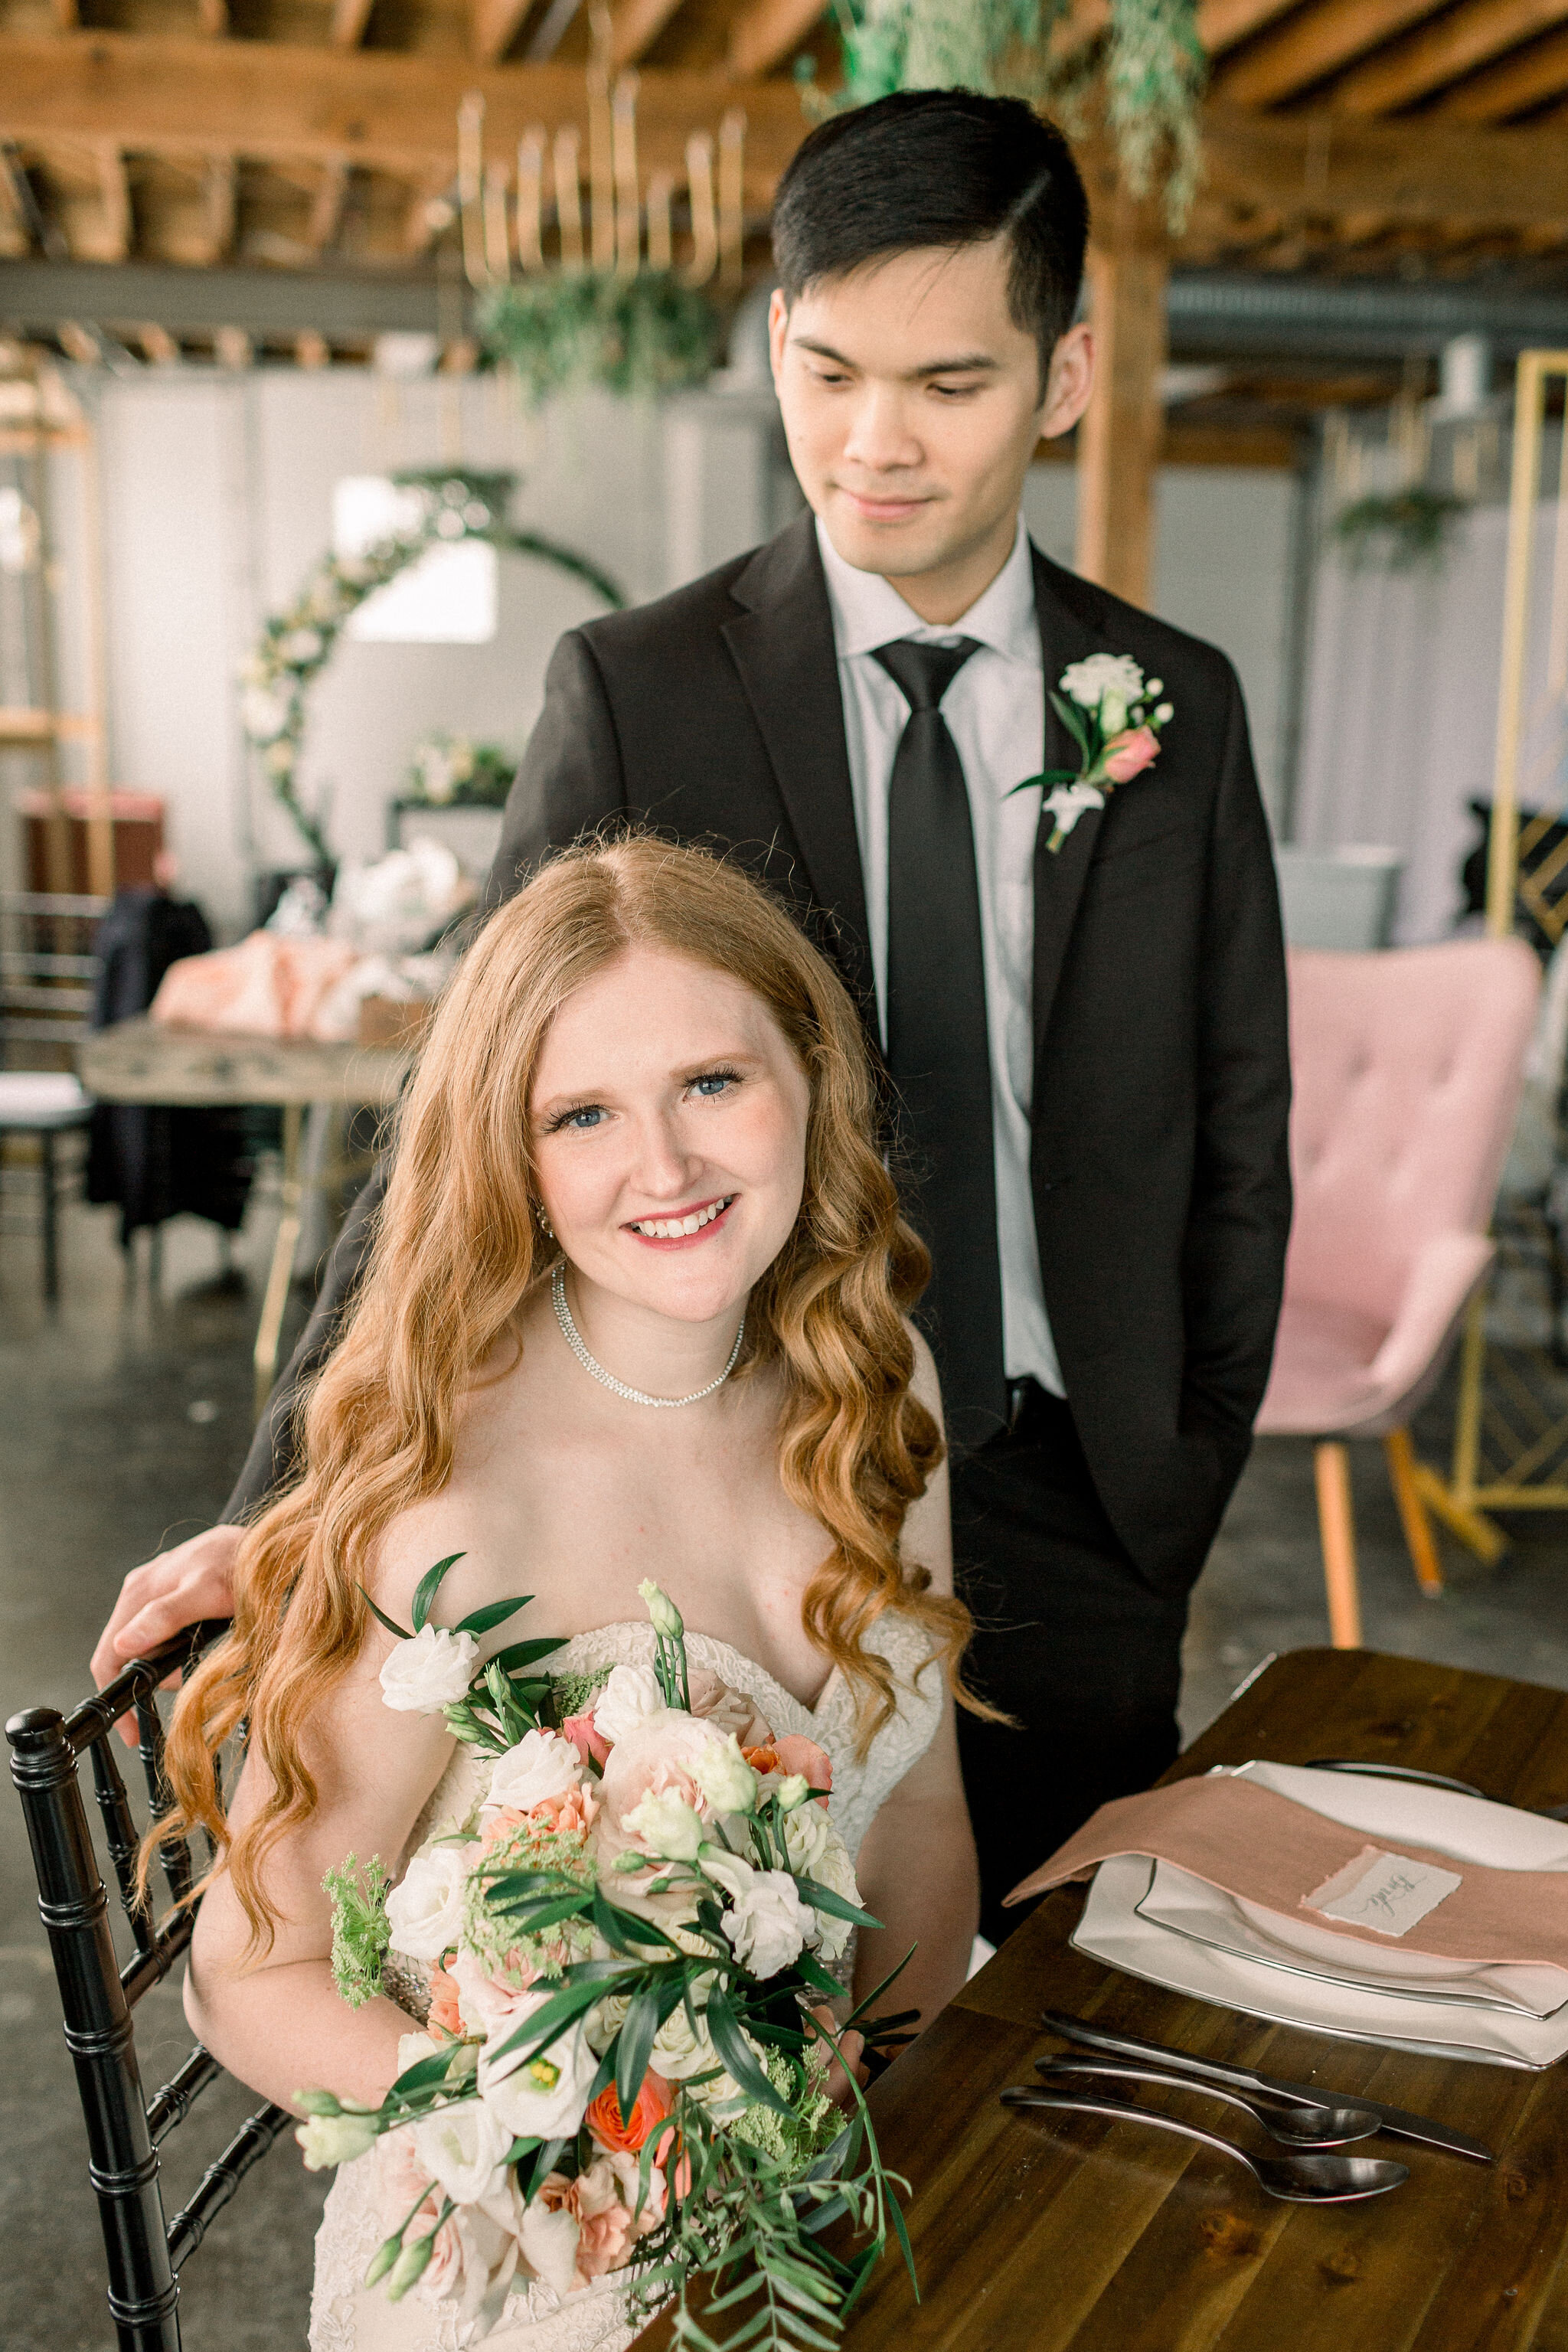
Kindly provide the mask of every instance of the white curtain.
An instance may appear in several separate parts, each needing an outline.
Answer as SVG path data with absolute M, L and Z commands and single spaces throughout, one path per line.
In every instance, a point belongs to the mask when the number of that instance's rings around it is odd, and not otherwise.
M 1405 858 L 1394 934 L 1404 944 L 1447 935 L 1460 909 L 1459 866 L 1479 836 L 1467 803 L 1491 798 L 1507 531 L 1506 509 L 1485 506 L 1461 520 L 1437 569 L 1352 571 L 1331 546 L 1321 558 L 1316 579 L 1293 838 L 1303 846 L 1327 850 L 1356 843 L 1395 845 Z M 1555 502 L 1538 508 L 1526 709 L 1531 718 L 1519 782 L 1521 805 L 1555 809 L 1564 802 L 1561 708 L 1543 709 L 1557 512 Z

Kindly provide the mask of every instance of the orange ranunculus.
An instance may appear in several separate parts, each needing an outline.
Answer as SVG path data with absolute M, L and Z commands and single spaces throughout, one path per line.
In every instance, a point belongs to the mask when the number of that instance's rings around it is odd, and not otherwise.
M 638 2153 L 655 2128 L 672 2113 L 674 2101 L 669 2084 L 651 2068 L 645 2075 L 628 2122 L 622 2118 L 615 2084 L 610 2084 L 591 2102 L 584 2116 L 596 2143 L 609 2153 Z
M 762 1776 L 779 1769 L 779 1758 L 775 1748 L 770 1744 L 743 1748 L 742 1754 L 746 1762 Z

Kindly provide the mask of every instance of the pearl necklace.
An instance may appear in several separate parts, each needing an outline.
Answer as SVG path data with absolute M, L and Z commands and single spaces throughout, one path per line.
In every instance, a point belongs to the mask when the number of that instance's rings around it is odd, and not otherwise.
M 564 1261 L 558 1261 L 552 1271 L 552 1283 L 554 1311 L 563 1338 L 583 1368 L 600 1384 L 625 1400 L 654 1409 L 679 1409 L 699 1402 L 714 1392 L 727 1381 L 739 1359 L 745 1333 L 745 1317 L 742 1320 L 729 1360 L 719 1376 L 701 1389 L 683 1397 L 665 1397 L 649 1394 L 620 1381 L 599 1363 L 589 1351 L 574 1321 L 566 1297 Z

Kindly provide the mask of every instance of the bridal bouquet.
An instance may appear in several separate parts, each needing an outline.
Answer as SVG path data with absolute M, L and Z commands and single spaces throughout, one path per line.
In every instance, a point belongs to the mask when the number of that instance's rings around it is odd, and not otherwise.
M 539 1673 L 557 1641 L 521 1642 L 477 1668 L 479 1639 L 526 1603 L 500 1601 L 447 1630 L 429 1621 L 447 1559 L 420 1582 L 411 1633 L 375 1612 L 398 1638 L 380 1676 L 387 1705 L 443 1715 L 481 1761 L 482 1792 L 467 1819 L 432 1833 L 393 1890 L 379 1861 L 331 1872 L 336 1984 L 355 2007 L 382 1990 L 389 1950 L 403 1987 L 411 1967 L 430 1995 L 426 2032 L 403 2037 L 398 2080 L 374 2110 L 320 2089 L 299 2094 L 306 2163 L 314 2168 L 376 2152 L 386 2231 L 365 2283 L 458 2305 L 461 2340 L 475 2343 L 495 2325 L 510 2290 L 538 2279 L 561 2298 L 620 2273 L 634 2322 L 677 2298 L 676 2343 L 707 2352 L 742 2344 L 777 2352 L 827 2343 L 894 2230 L 909 2259 L 904 2226 L 857 2084 L 847 2122 L 823 2087 L 840 2039 L 887 1987 L 837 2029 L 824 2003 L 843 1990 L 832 1969 L 864 1913 L 847 1853 L 829 1819 L 830 1759 L 809 1739 L 775 1737 L 744 1696 L 689 1667 L 679 1612 L 655 1584 L 641 1587 L 655 1631 L 654 1662 L 585 1679 Z M 865 2242 L 847 2259 L 822 2244 L 822 2231 L 847 2212 Z M 867 2038 L 892 2040 L 908 2017 L 881 2019 Z M 700 2325 L 688 2297 L 699 2276 L 710 2285 Z

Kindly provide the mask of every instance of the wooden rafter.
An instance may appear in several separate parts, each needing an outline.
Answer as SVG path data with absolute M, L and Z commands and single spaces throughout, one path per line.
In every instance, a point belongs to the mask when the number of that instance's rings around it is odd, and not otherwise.
M 1428 16 L 1433 0 L 1320 0 L 1320 5 L 1309 6 L 1217 69 L 1214 85 L 1216 94 L 1227 102 L 1244 106 L 1268 106 L 1304 93 Z
M 731 23 L 728 58 L 730 72 L 739 80 L 764 74 L 791 54 L 812 30 L 823 13 L 823 0 L 747 0 Z
M 1473 76 L 1446 96 L 1436 110 L 1439 118 L 1456 122 L 1486 123 L 1501 121 L 1568 92 L 1568 32 L 1567 28 L 1539 42 L 1519 57 L 1510 58 Z
M 103 217 L 103 258 L 121 263 L 130 257 L 133 228 L 130 189 L 124 157 L 119 147 L 108 142 L 98 149 L 97 162 Z
M 528 14 L 531 0 L 473 0 L 470 20 L 469 48 L 474 58 L 482 64 L 493 64 L 505 54 Z
M 680 0 L 619 0 L 611 14 L 610 56 L 612 66 L 618 68 L 637 64 L 647 53 L 680 5 Z
M 312 255 L 319 257 L 336 242 L 341 227 L 349 185 L 350 166 L 341 157 L 323 165 L 312 199 L 305 241 Z
M 485 148 L 498 163 L 514 163 L 519 140 L 536 123 L 548 133 L 586 121 L 585 83 L 581 68 L 561 65 L 479 68 L 459 58 L 239 41 L 224 44 L 95 33 L 62 37 L 0 36 L 0 136 L 28 143 L 112 139 L 132 152 L 219 149 L 259 162 L 339 159 L 416 181 L 437 167 L 455 167 L 458 106 L 470 89 L 485 96 Z M 738 92 L 725 75 L 645 71 L 639 80 L 637 124 L 639 157 L 645 171 L 669 170 L 684 181 L 686 140 L 695 129 L 716 130 Z M 807 128 L 798 93 L 788 81 L 746 87 L 746 205 L 752 215 L 766 210 L 776 178 Z
M 1295 5 L 1295 0 L 1201 0 L 1197 11 L 1197 30 L 1205 49 L 1213 59 L 1271 26 Z
M 374 0 L 333 0 L 329 36 L 330 44 L 338 49 L 352 50 L 357 48 L 363 41 Z
M 1467 0 L 1450 14 L 1421 26 L 1389 53 L 1357 67 L 1335 85 L 1331 100 L 1336 108 L 1368 114 L 1393 112 L 1413 104 L 1542 34 L 1554 30 L 1568 21 L 1568 0 Z

